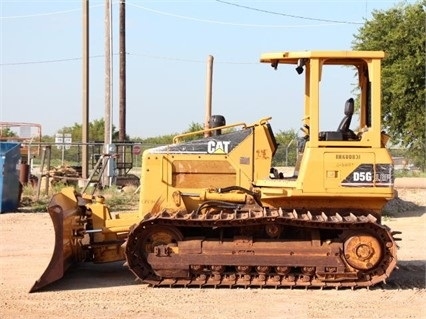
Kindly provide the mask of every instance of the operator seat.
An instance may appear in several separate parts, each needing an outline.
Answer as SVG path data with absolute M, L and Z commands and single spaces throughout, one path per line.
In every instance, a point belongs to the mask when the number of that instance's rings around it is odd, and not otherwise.
M 354 98 L 350 98 L 345 102 L 345 106 L 344 111 L 345 116 L 340 123 L 338 127 L 337 131 L 342 133 L 343 135 L 343 139 L 346 140 L 350 139 L 351 140 L 358 140 L 358 138 L 354 132 L 350 129 L 350 126 L 352 118 L 354 111 Z
M 342 141 L 355 140 L 359 140 L 358 136 L 350 129 L 351 122 L 354 111 L 354 99 L 350 98 L 345 102 L 344 117 L 341 121 L 336 131 L 327 131 L 319 133 L 319 141 Z
M 345 106 L 344 111 L 345 116 L 338 127 L 337 131 L 342 132 L 347 132 L 349 129 L 351 122 L 352 117 L 354 112 L 354 100 L 352 97 L 345 102 Z

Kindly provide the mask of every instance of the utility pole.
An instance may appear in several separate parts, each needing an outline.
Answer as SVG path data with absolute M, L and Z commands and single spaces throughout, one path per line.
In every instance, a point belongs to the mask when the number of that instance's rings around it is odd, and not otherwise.
M 126 26 L 125 15 L 125 0 L 120 0 L 120 27 L 119 31 L 120 57 L 120 81 L 119 79 L 120 85 L 119 90 L 120 94 L 119 113 L 119 141 L 123 143 L 126 139 L 126 47 L 125 30 Z
M 111 17 L 111 4 L 110 0 L 105 0 L 105 49 L 105 100 L 104 123 L 104 154 L 111 154 L 112 150 L 112 124 L 112 79 L 111 75 L 112 71 L 112 65 L 111 50 L 112 46 Z M 103 167 L 102 182 L 103 186 L 110 186 L 112 178 L 112 158 L 108 156 L 103 158 Z
M 82 0 L 82 27 L 83 31 L 82 40 L 82 45 L 83 49 L 82 56 L 82 72 L 83 76 L 82 81 L 82 148 L 82 177 L 85 181 L 88 177 L 88 168 L 89 156 L 88 152 L 89 126 L 89 0 Z
M 112 141 L 111 122 L 111 94 L 112 90 L 111 77 L 111 42 L 112 44 L 111 35 L 111 4 L 110 0 L 105 0 L 105 40 L 104 44 L 105 56 L 105 96 L 104 125 L 104 143 L 109 145 Z
M 120 59 L 119 66 L 119 141 L 123 143 L 126 139 L 126 61 L 125 30 L 126 26 L 125 19 L 125 0 L 120 0 L 119 17 L 119 55 Z M 126 162 L 126 155 L 125 151 L 126 147 L 124 144 L 119 147 L 118 154 L 120 154 L 117 161 L 124 164 L 119 166 L 123 167 L 119 172 L 120 176 L 125 174 L 124 163 Z

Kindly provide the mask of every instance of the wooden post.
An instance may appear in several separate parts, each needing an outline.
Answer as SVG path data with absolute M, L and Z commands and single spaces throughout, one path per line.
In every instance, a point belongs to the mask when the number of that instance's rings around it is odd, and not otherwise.
M 206 93 L 205 114 L 205 120 L 204 129 L 209 129 L 210 127 L 210 120 L 212 112 L 212 90 L 213 60 L 214 60 L 213 56 L 209 55 L 208 57 L 207 64 L 206 86 Z M 203 137 L 207 137 L 211 136 L 211 132 L 205 132 Z

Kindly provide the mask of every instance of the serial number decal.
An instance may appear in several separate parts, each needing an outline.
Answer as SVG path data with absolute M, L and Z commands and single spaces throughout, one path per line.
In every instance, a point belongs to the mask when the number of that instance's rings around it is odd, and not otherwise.
M 336 154 L 336 159 L 341 160 L 357 160 L 361 159 L 361 155 L 359 154 Z
M 356 164 L 352 162 L 340 162 L 335 164 L 337 165 L 335 166 L 340 167 L 348 167 L 353 166 Z
M 393 166 L 390 164 L 361 164 L 346 177 L 341 183 L 342 186 L 351 187 L 388 187 L 392 186 L 394 181 L 393 170 Z

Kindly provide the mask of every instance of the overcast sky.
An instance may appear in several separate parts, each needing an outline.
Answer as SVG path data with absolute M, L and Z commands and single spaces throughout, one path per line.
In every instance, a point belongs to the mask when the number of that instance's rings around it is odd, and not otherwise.
M 356 0 L 352 1 L 291 0 L 261 1 L 150 1 L 126 0 L 127 116 L 127 134 L 133 137 L 148 137 L 183 132 L 193 123 L 204 123 L 207 58 L 211 54 L 214 58 L 213 83 L 213 113 L 225 115 L 228 124 L 236 122 L 252 123 L 263 117 L 272 116 L 272 125 L 275 131 L 300 128 L 302 119 L 302 82 L 294 70 L 284 66 L 275 71 L 268 65 L 258 63 L 261 53 L 281 51 L 322 50 L 349 50 L 355 34 L 365 21 L 371 18 L 372 10 L 387 10 L 401 2 L 395 1 Z M 82 121 L 82 0 L 37 1 L 0 0 L 0 33 L 1 37 L 0 74 L 0 121 L 41 123 L 43 135 L 53 135 L 63 128 Z M 90 121 L 104 117 L 104 76 L 104 1 L 91 1 L 90 6 Z M 351 96 L 353 71 L 337 70 L 327 75 L 336 82 L 324 89 L 322 98 L 327 101 L 326 115 L 323 120 L 325 130 L 337 125 L 343 115 L 344 101 Z M 113 125 L 118 128 L 118 37 L 119 1 L 112 1 L 114 62 L 113 67 Z

